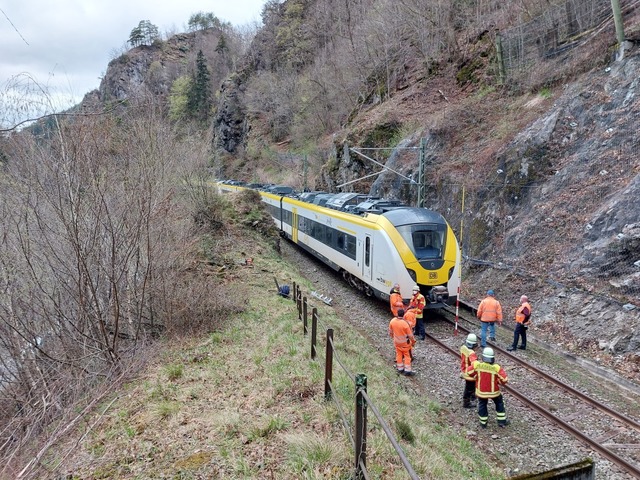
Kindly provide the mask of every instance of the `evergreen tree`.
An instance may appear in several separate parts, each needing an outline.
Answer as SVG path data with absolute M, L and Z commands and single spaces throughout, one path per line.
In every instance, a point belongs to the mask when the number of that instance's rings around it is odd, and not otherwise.
M 188 98 L 188 109 L 192 116 L 197 119 L 203 121 L 207 119 L 211 109 L 211 85 L 210 75 L 203 52 L 199 49 L 196 60 L 196 70 Z
M 141 45 L 150 45 L 160 37 L 158 27 L 153 24 L 148 20 L 143 20 L 139 22 L 138 26 L 133 29 L 132 30 L 128 41 L 133 48 Z
M 224 35 L 220 35 L 215 51 L 217 53 L 220 55 L 224 55 L 228 50 L 227 42 L 225 37 Z

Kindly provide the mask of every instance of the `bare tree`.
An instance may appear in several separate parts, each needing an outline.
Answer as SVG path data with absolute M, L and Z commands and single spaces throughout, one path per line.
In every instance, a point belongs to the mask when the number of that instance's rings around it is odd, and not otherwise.
M 0 453 L 3 475 L 16 474 L 15 463 L 32 451 L 25 446 L 52 422 L 59 421 L 67 406 L 76 402 L 84 403 L 87 390 L 120 376 L 148 341 L 163 330 L 172 319 L 177 258 L 185 242 L 182 236 L 189 230 L 182 220 L 189 216 L 177 213 L 175 172 L 191 169 L 194 161 L 204 164 L 207 154 L 199 151 L 196 160 L 190 147 L 185 151 L 153 102 L 148 97 L 117 116 L 105 114 L 73 117 L 71 122 L 54 115 L 22 132 L 15 132 L 0 141 L 3 162 L 0 177 L 0 209 L 3 214 L 0 230 Z

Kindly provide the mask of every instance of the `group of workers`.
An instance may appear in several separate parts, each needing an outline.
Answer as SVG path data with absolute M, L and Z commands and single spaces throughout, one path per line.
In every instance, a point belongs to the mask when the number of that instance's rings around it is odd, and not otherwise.
M 389 334 L 393 340 L 395 348 L 396 358 L 395 365 L 398 373 L 408 376 L 412 376 L 416 374 L 412 369 L 412 361 L 413 357 L 412 350 L 416 342 L 416 337 L 424 341 L 426 337 L 426 333 L 424 328 L 423 311 L 426 305 L 426 299 L 420 292 L 419 286 L 415 285 L 412 291 L 412 296 L 406 306 L 402 297 L 399 284 L 395 284 L 390 293 L 390 307 L 393 315 L 394 315 L 389 325 Z
M 495 341 L 495 323 L 502 324 L 503 317 L 501 303 L 496 299 L 494 290 L 488 290 L 487 295 L 480 303 L 477 310 L 477 316 L 481 323 L 481 354 L 477 355 L 478 339 L 475 333 L 469 333 L 464 343 L 460 348 L 460 375 L 465 381 L 463 393 L 463 408 L 474 408 L 477 400 L 478 415 L 481 428 L 486 428 L 488 421 L 488 403 L 491 399 L 495 405 L 498 427 L 506 427 L 508 423 L 505 406 L 500 387 L 509 381 L 505 369 L 495 362 L 495 354 L 493 349 L 487 346 L 487 340 Z M 389 325 L 389 335 L 393 340 L 396 354 L 395 365 L 398 373 L 408 376 L 416 375 L 412 368 L 413 355 L 412 351 L 418 337 L 423 341 L 426 335 L 424 327 L 423 312 L 426 302 L 417 285 L 413 287 L 412 297 L 406 306 L 403 300 L 399 285 L 395 284 L 390 293 L 390 306 L 393 316 Z M 531 306 L 526 295 L 522 295 L 515 316 L 515 324 L 513 344 L 506 350 L 511 351 L 518 349 L 525 350 L 527 341 L 526 333 L 531 321 Z

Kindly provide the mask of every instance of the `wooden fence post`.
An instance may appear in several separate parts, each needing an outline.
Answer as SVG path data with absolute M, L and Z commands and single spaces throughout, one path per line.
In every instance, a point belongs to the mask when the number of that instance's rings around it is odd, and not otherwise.
M 333 364 L 333 329 L 329 328 L 327 331 L 326 347 L 325 356 L 325 379 L 324 394 L 325 400 L 330 400 L 332 395 L 331 389 Z
M 306 295 L 303 299 L 303 327 L 304 325 L 303 331 L 305 337 L 307 334 L 308 310 L 307 312 L 308 306 L 307 302 L 307 298 Z
M 365 479 L 364 469 L 366 466 L 366 443 L 367 421 L 367 403 L 362 392 L 367 392 L 367 377 L 363 374 L 357 374 L 355 381 L 356 390 L 355 413 L 355 457 L 356 479 L 361 480 Z
M 317 308 L 314 307 L 312 310 L 311 335 L 311 359 L 314 360 L 316 356 L 316 352 L 317 330 L 317 324 L 318 320 L 317 315 Z

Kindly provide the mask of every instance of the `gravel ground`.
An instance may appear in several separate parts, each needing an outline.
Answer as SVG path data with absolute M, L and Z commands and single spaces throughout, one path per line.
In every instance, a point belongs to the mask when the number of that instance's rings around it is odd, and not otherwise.
M 463 382 L 459 377 L 458 360 L 427 340 L 423 342 L 419 341 L 415 348 L 415 368 L 417 375 L 411 379 L 425 395 L 441 404 L 452 425 L 487 451 L 487 455 L 501 467 L 506 477 L 523 474 L 541 472 L 557 467 L 591 458 L 596 461 L 596 479 L 618 480 L 634 478 L 602 458 L 594 451 L 522 404 L 508 393 L 504 394 L 508 417 L 511 423 L 506 429 L 498 428 L 495 419 L 495 411 L 491 402 L 489 410 L 490 417 L 489 428 L 482 430 L 478 428 L 478 418 L 475 410 L 462 408 L 462 397 Z M 394 351 L 386 330 L 391 316 L 386 304 L 368 299 L 351 288 L 339 276 L 307 254 L 288 242 L 282 242 L 282 254 L 299 268 L 300 274 L 311 282 L 315 291 L 332 298 L 332 306 L 338 315 L 352 323 L 381 353 L 389 358 L 389 366 L 393 369 Z M 638 419 L 637 398 L 622 389 L 612 393 L 609 385 L 602 384 L 595 395 L 601 400 L 620 395 L 616 401 L 628 405 L 631 397 L 632 408 L 627 413 Z M 576 371 L 575 365 L 558 361 L 556 356 L 546 368 L 553 370 L 561 378 Z M 530 340 L 527 354 L 541 362 L 547 361 L 549 355 L 536 356 L 535 341 Z M 451 346 L 460 345 L 466 337 L 462 334 L 456 337 L 451 334 Z M 516 384 L 518 380 L 518 368 L 508 371 L 511 383 Z M 429 322 L 426 329 L 435 333 L 443 327 L 434 322 Z M 509 331 L 498 333 L 499 341 L 503 340 L 505 345 L 509 342 Z M 595 376 L 589 375 L 586 381 L 592 384 Z M 502 363 L 498 355 L 497 362 Z M 573 383 L 582 381 L 573 379 Z

